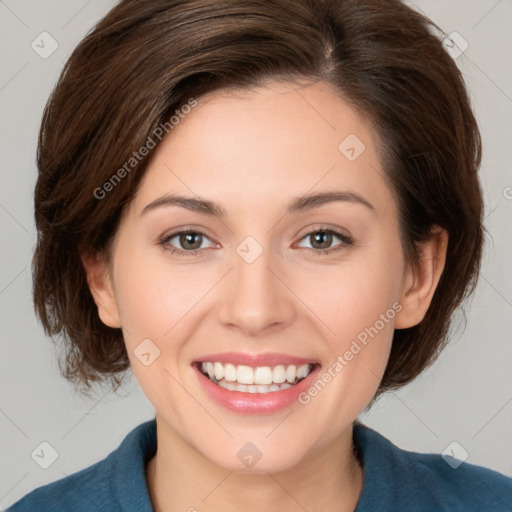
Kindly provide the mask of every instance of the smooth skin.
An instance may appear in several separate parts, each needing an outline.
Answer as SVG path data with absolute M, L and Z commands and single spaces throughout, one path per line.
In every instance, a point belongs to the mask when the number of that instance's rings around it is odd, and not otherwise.
M 423 245 L 421 263 L 413 269 L 406 264 L 399 234 L 397 205 L 384 177 L 377 136 L 370 124 L 326 83 L 271 82 L 248 91 L 216 91 L 198 99 L 198 104 L 156 148 L 137 194 L 123 216 L 109 255 L 83 255 L 88 281 L 102 321 L 110 327 L 122 328 L 134 375 L 156 411 L 158 449 L 147 468 L 148 486 L 155 511 L 177 512 L 191 509 L 228 512 L 318 510 L 342 512 L 354 511 L 363 485 L 363 472 L 352 451 L 352 423 L 374 396 L 387 364 L 394 330 L 414 326 L 425 316 L 444 266 L 448 237 L 446 230 L 434 229 L 430 240 Z M 299 403 L 277 413 L 256 415 L 231 412 L 214 402 L 203 389 L 190 362 L 207 354 L 232 351 L 255 354 L 278 352 L 318 360 L 324 370 L 349 349 L 353 340 L 398 301 L 402 308 L 307 406 Z M 226 211 L 225 218 L 168 204 L 142 211 L 154 201 L 171 193 L 213 201 Z M 287 212 L 288 203 L 305 195 L 336 190 L 360 195 L 371 207 L 356 201 L 332 201 L 304 211 Z M 148 338 L 160 349 L 160 356 L 147 367 L 134 355 L 135 348 Z M 356 134 L 366 149 L 352 162 L 337 147 L 349 134 Z M 249 441 L 261 451 L 263 457 L 251 468 L 244 467 L 236 453 Z M 250 264 L 236 250 L 249 235 L 264 251 Z M 344 237 L 319 238 L 318 229 L 335 230 Z M 188 227 L 201 233 L 191 237 L 169 236 Z M 194 256 L 182 253 L 198 248 Z

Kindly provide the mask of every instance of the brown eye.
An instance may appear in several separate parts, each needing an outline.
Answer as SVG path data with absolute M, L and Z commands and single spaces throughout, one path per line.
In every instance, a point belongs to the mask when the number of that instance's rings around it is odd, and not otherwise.
M 195 255 L 202 251 L 201 247 L 202 243 L 205 239 L 209 240 L 205 234 L 196 230 L 188 229 L 190 230 L 183 230 L 173 233 L 159 241 L 159 244 L 164 247 L 164 249 L 169 251 L 173 254 L 190 255 Z M 171 243 L 172 239 L 177 239 L 177 242 Z
M 352 239 L 345 235 L 336 231 L 328 229 L 318 229 L 305 235 L 301 240 L 308 240 L 312 247 L 305 247 L 321 254 L 331 253 L 344 248 L 353 244 Z M 336 238 L 342 242 L 335 247 L 331 247 Z
M 330 233 L 324 231 L 320 231 L 309 235 L 312 242 L 313 247 L 322 249 L 329 248 L 332 243 L 333 239 L 333 235 Z
M 183 233 L 179 235 L 179 242 L 182 247 L 186 249 L 190 249 L 192 250 L 197 249 L 200 247 L 203 235 L 199 233 L 195 232 L 190 232 L 188 233 Z M 199 244 L 198 242 L 199 239 Z

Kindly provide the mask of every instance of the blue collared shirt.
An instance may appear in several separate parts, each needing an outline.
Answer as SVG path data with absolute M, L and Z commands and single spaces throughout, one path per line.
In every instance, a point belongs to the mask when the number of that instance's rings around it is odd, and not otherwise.
M 380 434 L 358 422 L 354 427 L 354 441 L 361 455 L 364 468 L 364 480 L 362 492 L 355 512 L 512 512 L 512 478 L 492 470 L 464 462 L 454 470 L 455 464 L 448 464 L 441 455 L 416 453 L 400 449 Z M 127 435 L 118 448 L 101 461 L 57 481 L 37 488 L 8 508 L 6 512 L 153 512 L 145 475 L 146 465 L 156 452 L 157 444 L 155 418 L 138 426 Z

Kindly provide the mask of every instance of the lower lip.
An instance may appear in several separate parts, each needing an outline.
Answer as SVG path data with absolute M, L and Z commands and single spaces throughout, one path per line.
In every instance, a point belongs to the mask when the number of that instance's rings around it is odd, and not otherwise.
M 207 394 L 216 402 L 227 409 L 238 413 L 247 414 L 268 414 L 280 411 L 290 406 L 298 400 L 298 395 L 309 388 L 320 368 L 319 366 L 315 367 L 308 376 L 297 384 L 289 388 L 283 390 L 265 393 L 253 393 L 234 391 L 229 390 L 219 386 L 211 381 L 208 377 L 204 376 L 195 363 L 193 367 L 199 378 L 200 383 L 204 388 Z

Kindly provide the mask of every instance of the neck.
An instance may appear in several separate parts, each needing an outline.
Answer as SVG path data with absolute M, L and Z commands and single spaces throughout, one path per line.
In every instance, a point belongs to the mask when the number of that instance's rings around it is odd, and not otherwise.
M 225 469 L 209 461 L 159 420 L 157 415 L 157 452 L 147 465 L 146 474 L 149 492 L 155 512 L 191 511 L 207 509 L 211 512 L 227 512 L 243 510 L 249 512 L 265 510 L 269 512 L 280 512 L 284 510 L 322 510 L 336 512 L 353 512 L 356 507 L 363 485 L 363 471 L 354 453 L 352 441 L 352 425 L 330 444 L 311 454 L 299 464 L 284 471 L 259 473 L 244 473 Z

